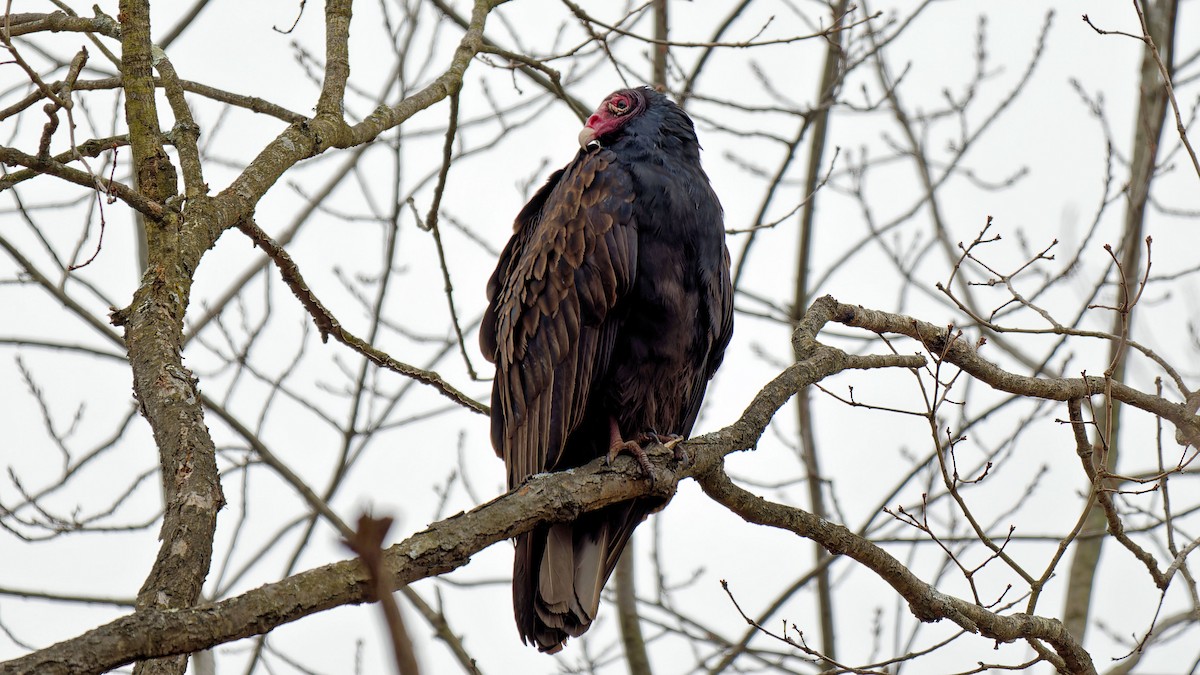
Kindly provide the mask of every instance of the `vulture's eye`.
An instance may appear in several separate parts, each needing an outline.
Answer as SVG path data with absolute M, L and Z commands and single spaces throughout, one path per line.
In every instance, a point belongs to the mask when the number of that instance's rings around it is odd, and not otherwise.
M 629 108 L 629 102 L 624 98 L 616 98 L 609 103 L 608 107 L 611 113 L 619 116 L 628 112 Z

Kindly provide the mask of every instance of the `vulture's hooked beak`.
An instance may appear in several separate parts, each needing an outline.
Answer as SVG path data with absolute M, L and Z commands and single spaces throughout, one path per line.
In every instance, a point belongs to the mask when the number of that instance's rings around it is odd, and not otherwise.
M 580 147 L 585 150 L 591 150 L 600 147 L 599 141 L 595 140 L 596 132 L 594 129 L 589 126 L 585 126 L 579 133 L 578 140 Z

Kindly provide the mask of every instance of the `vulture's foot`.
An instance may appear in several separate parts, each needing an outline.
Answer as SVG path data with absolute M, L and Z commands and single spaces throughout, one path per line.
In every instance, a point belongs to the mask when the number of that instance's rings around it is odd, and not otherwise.
M 625 440 L 621 434 L 615 419 L 610 418 L 610 444 L 606 459 L 609 464 L 622 453 L 627 453 L 633 456 L 648 477 L 653 481 L 652 467 L 647 454 L 640 441 L 645 434 L 639 435 L 638 440 Z
M 672 451 L 674 460 L 687 464 L 689 460 L 687 452 L 677 446 L 686 439 L 678 434 L 659 434 L 654 431 L 639 433 L 638 440 L 642 442 L 652 441 Z
M 653 481 L 652 466 L 645 450 L 641 445 L 635 441 L 621 441 L 611 445 L 607 454 L 607 460 L 609 464 L 621 454 L 624 453 L 632 455 L 649 478 Z

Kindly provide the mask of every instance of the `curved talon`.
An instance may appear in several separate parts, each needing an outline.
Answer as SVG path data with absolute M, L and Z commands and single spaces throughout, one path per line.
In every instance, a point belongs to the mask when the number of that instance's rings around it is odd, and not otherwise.
M 690 462 L 690 458 L 686 450 L 678 449 L 677 446 L 686 439 L 682 436 L 678 434 L 662 434 L 652 431 L 648 431 L 638 435 L 639 442 L 652 442 L 672 451 L 673 460 L 682 462 L 685 466 Z
M 655 431 L 646 431 L 638 434 L 636 438 L 640 443 L 651 442 L 661 445 L 669 449 L 673 449 L 677 444 L 683 440 L 683 437 L 678 434 L 661 434 Z
M 685 440 L 682 436 L 676 435 L 672 435 L 672 437 L 661 445 L 672 451 L 673 459 L 680 462 L 685 466 L 691 464 L 691 458 L 685 449 L 677 447 Z

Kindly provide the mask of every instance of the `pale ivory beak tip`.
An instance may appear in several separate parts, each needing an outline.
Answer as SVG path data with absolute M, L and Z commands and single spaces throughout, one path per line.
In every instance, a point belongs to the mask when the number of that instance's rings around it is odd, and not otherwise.
M 589 127 L 585 127 L 579 132 L 578 140 L 580 147 L 584 149 L 589 149 L 589 145 L 595 142 L 595 138 L 596 134 L 595 130 Z

